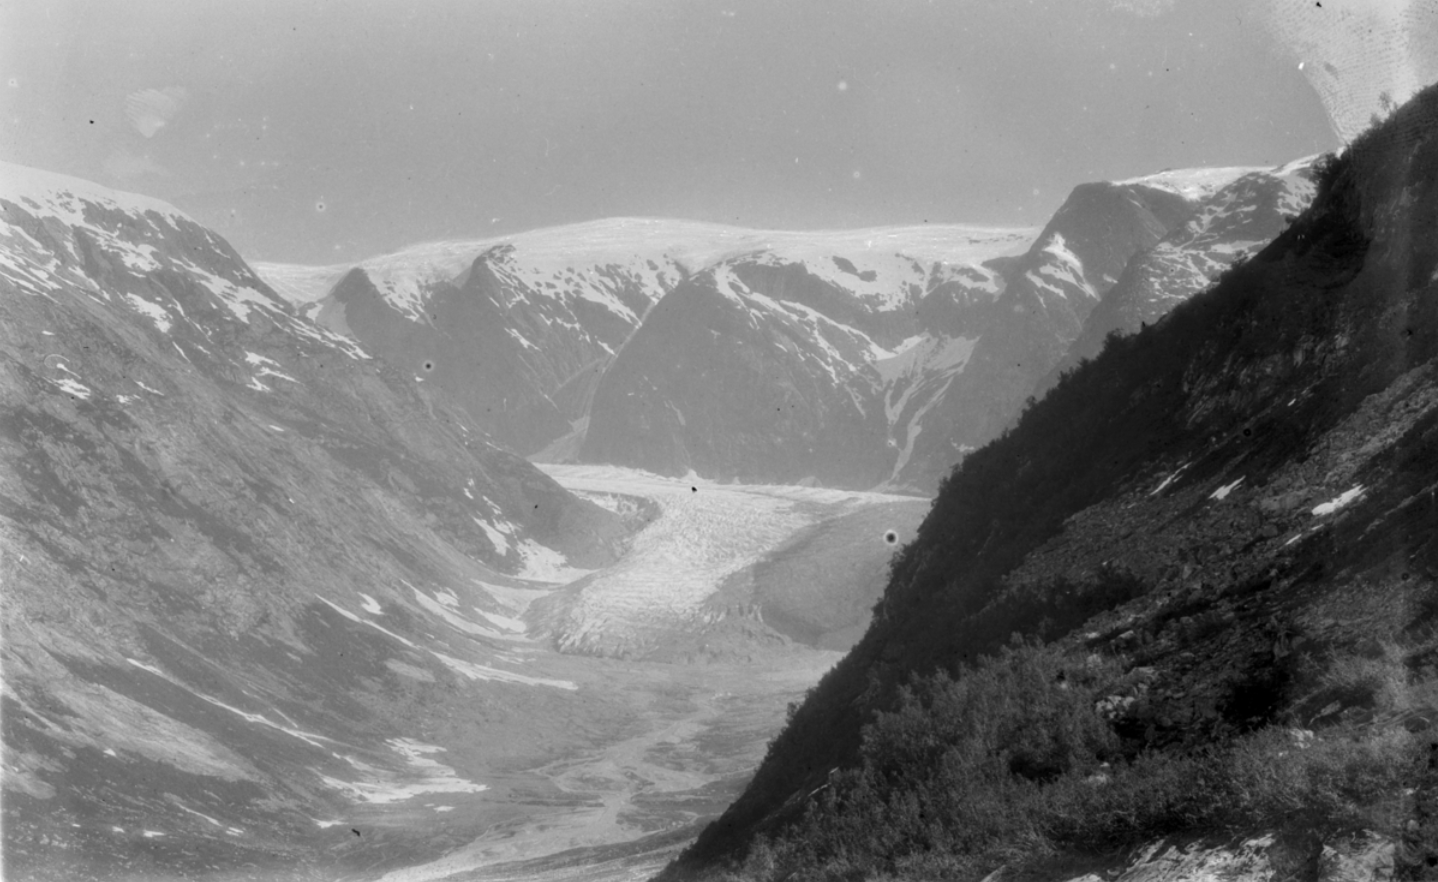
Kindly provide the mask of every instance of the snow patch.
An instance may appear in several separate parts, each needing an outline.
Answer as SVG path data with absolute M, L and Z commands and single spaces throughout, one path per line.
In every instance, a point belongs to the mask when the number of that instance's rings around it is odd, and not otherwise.
M 347 794 L 357 801 L 370 804 L 386 804 L 408 800 L 426 793 L 475 793 L 489 790 L 488 786 L 459 777 L 453 769 L 429 757 L 433 754 L 445 752 L 444 748 L 404 738 L 386 740 L 391 749 L 402 756 L 414 775 L 421 780 L 405 783 L 395 780 L 398 776 L 346 757 L 342 757 L 357 768 L 370 773 L 375 780 L 348 782 L 321 774 L 321 779 L 330 786 Z M 323 827 L 326 823 L 316 822 Z
M 560 552 L 527 538 L 519 541 L 517 549 L 523 561 L 519 577 L 536 581 L 568 583 L 590 574 L 593 570 L 570 567 L 568 561 Z
M 509 529 L 502 531 L 475 516 L 471 516 L 474 521 L 484 532 L 498 555 L 507 556 L 509 552 L 509 543 L 505 534 Z
M 492 623 L 501 628 L 517 634 L 524 634 L 527 630 L 527 625 L 523 620 L 487 612 L 476 607 L 474 611 L 478 612 Z
M 159 305 L 133 294 L 125 293 L 124 297 L 134 310 L 150 318 L 161 333 L 168 333 L 172 326 L 172 320 L 169 312 Z
M 1221 501 L 1227 498 L 1233 490 L 1237 488 L 1244 480 L 1243 476 L 1229 484 L 1221 486 L 1211 494 L 1209 498 Z
M 356 623 L 371 627 L 409 647 L 415 648 L 416 644 L 412 641 L 387 629 L 375 622 L 362 618 L 327 599 L 320 595 L 316 594 L 317 598 L 344 617 Z
M 92 394 L 92 390 L 83 384 L 73 379 L 67 377 L 59 380 L 52 380 L 52 382 L 68 394 L 83 400 L 88 400 Z
M 1173 483 L 1188 466 L 1188 463 L 1184 463 L 1176 470 L 1161 481 L 1159 485 L 1152 490 L 1148 495 L 1153 496 L 1161 492 Z
M 455 610 L 436 600 L 414 586 L 409 586 L 413 592 L 417 602 L 426 610 L 438 616 L 453 627 L 466 634 L 502 640 L 511 640 L 516 638 L 508 634 L 476 623 L 458 614 Z
M 1348 505 L 1363 495 L 1366 489 L 1363 485 L 1359 484 L 1342 493 L 1331 500 L 1312 508 L 1312 515 L 1321 517 L 1332 514 Z
M 514 683 L 524 685 L 546 686 L 571 691 L 577 691 L 579 686 L 571 681 L 527 676 L 461 660 L 430 649 L 431 654 L 453 670 L 473 680 L 479 680 Z

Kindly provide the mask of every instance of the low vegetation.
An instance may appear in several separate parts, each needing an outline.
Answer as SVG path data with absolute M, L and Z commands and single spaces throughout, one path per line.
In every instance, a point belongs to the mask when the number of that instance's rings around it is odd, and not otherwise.
M 1106 852 L 1179 831 L 1300 830 L 1323 837 L 1369 829 L 1397 836 L 1406 815 L 1404 784 L 1418 779 L 1427 750 L 1418 737 L 1401 727 L 1314 731 L 1270 725 L 1201 750 L 1179 753 L 1138 750 L 1115 727 L 1125 697 L 1142 688 L 1142 674 L 1124 671 L 1113 660 L 1034 643 L 1011 646 L 955 677 L 940 672 L 903 690 L 897 711 L 880 714 L 864 731 L 860 766 L 831 775 L 829 783 L 810 794 L 804 819 L 774 839 L 760 839 L 731 875 L 742 880 L 818 880 L 872 878 L 978 878 L 1003 864 L 1027 863 L 1050 854 Z

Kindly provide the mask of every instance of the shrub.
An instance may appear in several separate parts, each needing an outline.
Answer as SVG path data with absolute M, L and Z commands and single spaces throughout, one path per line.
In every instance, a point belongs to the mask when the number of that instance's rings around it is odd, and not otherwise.
M 811 795 L 806 817 L 775 840 L 758 840 L 741 870 L 744 879 L 797 881 L 884 877 L 977 878 L 1001 864 L 1018 865 L 1064 850 L 1091 852 L 1130 846 L 1175 832 L 1297 830 L 1321 837 L 1367 829 L 1397 833 L 1404 814 L 1403 782 L 1414 779 L 1420 769 L 1419 739 L 1400 729 L 1363 735 L 1333 729 L 1318 734 L 1272 727 L 1194 752 L 1145 752 L 1126 762 L 1119 756 L 1117 736 L 1095 707 L 1097 699 L 1124 688 L 1127 679 L 1112 661 L 1066 654 L 1051 646 L 1020 643 L 954 676 L 940 672 L 904 688 L 896 711 L 878 714 L 864 732 L 860 767 L 832 774 L 829 783 Z

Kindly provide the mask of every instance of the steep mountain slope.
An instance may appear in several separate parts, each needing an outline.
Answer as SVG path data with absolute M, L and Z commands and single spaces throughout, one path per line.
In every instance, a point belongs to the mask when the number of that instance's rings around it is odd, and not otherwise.
M 0 171 L 0 575 L 4 585 L 4 826 L 6 875 L 77 879 L 207 873 L 221 866 L 375 862 L 374 842 L 334 852 L 351 832 L 328 829 L 364 807 L 440 793 L 463 799 L 495 785 L 456 768 L 465 743 L 435 720 L 467 702 L 472 714 L 501 699 L 508 718 L 494 723 L 492 760 L 510 728 L 603 703 L 516 652 L 501 588 L 613 561 L 630 528 L 620 517 L 577 498 L 520 459 L 486 444 L 462 413 L 452 412 L 353 343 L 303 318 L 262 283 L 224 241 L 169 206 L 60 176 L 4 164 Z M 435 832 L 392 835 L 386 860 Z
M 1013 431 L 967 458 L 943 487 L 916 540 L 903 550 L 869 632 L 792 717 L 747 791 L 667 875 L 677 879 L 744 851 L 760 830 L 780 837 L 752 854 L 746 874 L 777 879 L 802 867 L 812 876 L 904 872 L 978 877 L 1011 859 L 1022 863 L 1047 849 L 1106 849 L 1174 832 L 1196 834 L 1223 828 L 1275 833 L 1297 865 L 1317 866 L 1326 840 L 1367 824 L 1402 840 L 1396 858 L 1415 879 L 1438 858 L 1438 780 L 1427 757 L 1438 716 L 1434 595 L 1438 592 L 1438 108 L 1438 88 L 1429 88 L 1320 172 L 1315 204 L 1265 249 L 1146 331 L 1110 346 L 1027 412 Z M 1053 642 L 1050 648 L 1001 651 L 1014 633 Z M 899 686 L 936 670 L 951 673 L 904 697 Z M 986 735 L 964 720 L 1009 726 Z
M 1313 195 L 1312 168 L 1313 156 L 1269 170 L 1251 170 L 1203 200 L 1195 214 L 1152 247 L 1129 262 L 1116 284 L 1108 290 L 1085 322 L 1082 331 L 1039 391 L 1046 392 L 1062 371 L 1098 354 L 1109 333 L 1130 334 L 1156 321 L 1183 300 L 1205 287 L 1235 261 L 1246 259 L 1273 240 L 1283 229 L 1309 205 Z M 1168 183 L 1162 176 L 1143 179 L 1161 187 Z
M 929 489 L 969 450 L 979 447 L 1007 428 L 1034 387 L 1067 350 L 1100 297 L 1115 282 L 1132 256 L 1149 248 L 1192 213 L 1196 199 L 1145 184 L 1094 183 L 1076 187 L 1027 252 L 1004 268 L 1002 293 L 988 309 L 963 369 L 938 392 L 919 418 L 910 418 L 905 460 L 894 469 L 894 482 Z

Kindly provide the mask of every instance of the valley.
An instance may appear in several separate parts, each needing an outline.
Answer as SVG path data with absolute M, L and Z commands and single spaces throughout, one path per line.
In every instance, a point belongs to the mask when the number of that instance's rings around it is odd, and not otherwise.
M 884 797 L 889 768 L 914 768 L 895 707 L 927 726 L 908 685 L 934 671 L 933 702 L 1054 700 L 1095 736 L 1071 757 L 1021 744 L 1030 723 L 982 734 L 974 774 L 922 793 L 960 833 L 987 821 L 953 796 L 978 779 L 996 781 L 1000 799 L 1050 799 L 1049 782 L 1097 788 L 1148 751 L 1243 744 L 1264 726 L 1319 725 L 1333 712 L 1379 739 L 1432 704 L 1396 670 L 1431 657 L 1430 609 L 1414 612 L 1431 549 L 1431 308 L 1432 248 L 1389 235 L 1385 222 L 1421 227 L 1432 199 L 1431 111 L 1419 108 L 1360 162 L 1310 157 L 1273 167 L 1194 168 L 1078 185 L 1043 227 L 939 226 L 784 232 L 625 217 L 504 237 L 433 242 L 343 266 L 250 265 L 218 235 L 168 204 L 38 170 L 0 163 L 0 575 L 4 588 L 4 835 L 7 872 L 35 880 L 626 880 L 742 871 L 763 880 L 809 866 L 907 872 L 992 870 L 1011 830 L 949 856 L 924 838 L 949 832 Z M 1347 556 L 1349 578 L 1366 580 L 1388 643 L 1366 644 L 1320 609 L 1353 605 L 1322 562 Z M 943 678 L 977 664 L 998 687 L 971 695 Z M 1385 549 L 1362 537 L 1386 523 L 1378 499 L 1407 511 Z M 1398 683 L 1371 700 L 1320 667 L 1334 657 L 1349 679 Z M 1340 424 L 1352 413 L 1378 429 L 1370 438 Z M 1006 664 L 1040 685 L 1008 689 Z M 903 761 L 873 760 L 891 735 Z M 1385 346 L 1414 360 L 1378 365 Z

